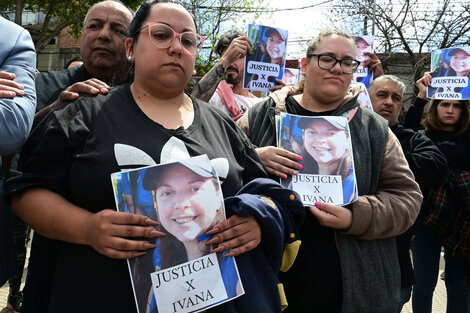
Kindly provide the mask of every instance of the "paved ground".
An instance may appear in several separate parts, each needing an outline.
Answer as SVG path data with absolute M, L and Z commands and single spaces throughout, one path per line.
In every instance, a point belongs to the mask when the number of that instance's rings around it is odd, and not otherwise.
M 433 313 L 446 313 L 446 302 L 447 304 L 446 291 L 444 281 L 439 278 L 433 297 Z M 401 313 L 412 313 L 411 299 L 409 302 L 405 304 Z M 442 252 L 441 254 L 440 265 L 440 269 L 439 276 L 443 272 L 444 266 L 444 260 Z
M 433 298 L 433 313 L 444 313 L 446 310 L 446 295 L 444 281 L 438 278 L 438 282 Z M 8 294 L 8 284 L 6 284 L 0 288 L 0 309 L 1 309 L 0 313 L 10 313 L 13 311 L 6 309 L 7 298 Z M 404 307 L 401 313 L 412 313 L 411 301 L 404 305 Z M 441 274 L 443 270 L 444 259 L 441 255 L 440 272 Z M 26 271 L 23 276 L 26 277 Z

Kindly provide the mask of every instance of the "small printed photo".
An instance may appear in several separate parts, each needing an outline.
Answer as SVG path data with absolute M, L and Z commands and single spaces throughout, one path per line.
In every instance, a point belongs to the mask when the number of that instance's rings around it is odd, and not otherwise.
M 298 83 L 300 75 L 300 71 L 299 69 L 285 68 L 284 70 L 284 74 L 282 80 L 287 86 L 294 86 Z
M 247 55 L 245 58 L 244 84 L 243 82 L 244 89 L 263 91 L 268 91 L 270 87 L 276 85 L 275 79 L 282 79 L 284 72 L 286 57 L 286 51 L 288 36 L 288 30 L 260 25 L 255 25 L 249 24 L 247 36 L 252 41 L 252 54 Z
M 291 152 L 301 155 L 303 168 L 299 170 L 299 174 L 281 180 L 281 184 L 299 193 L 305 205 L 312 205 L 316 202 L 330 203 L 336 205 L 344 205 L 357 200 L 357 190 L 353 159 L 352 146 L 349 133 L 349 126 L 346 118 L 334 116 L 301 116 L 282 113 L 280 119 L 280 130 L 278 146 Z
M 432 79 L 431 86 L 427 88 L 427 97 L 432 99 L 463 100 L 470 99 L 470 88 L 469 84 L 470 72 L 470 46 L 464 47 L 457 47 L 439 50 L 432 53 L 431 58 L 431 72 Z
M 360 91 L 357 100 L 359 102 L 360 106 L 365 107 L 373 111 L 374 111 L 368 91 L 364 84 L 360 83 L 356 84 L 359 85 L 360 85 Z
M 364 35 L 360 35 L 358 36 L 354 36 L 355 43 L 356 47 L 356 60 L 360 62 L 360 64 L 353 76 L 352 84 L 362 83 L 368 88 L 373 79 L 373 73 L 368 71 L 368 68 L 364 66 L 364 62 L 371 58 L 365 52 L 374 53 L 374 36 Z
M 189 299 L 192 295 L 174 291 L 185 282 L 173 279 L 171 283 L 163 278 L 167 278 L 165 270 L 194 264 L 215 263 L 214 269 L 199 273 L 205 277 L 211 277 L 212 281 L 193 275 L 195 290 L 208 290 L 208 283 L 218 290 L 211 290 L 211 295 L 220 295 L 208 303 L 202 303 L 200 307 L 191 307 L 191 312 L 224 302 L 243 294 L 243 289 L 234 258 L 224 257 L 219 253 L 212 256 L 210 252 L 215 246 L 205 245 L 205 241 L 212 236 L 206 234 L 215 225 L 225 219 L 224 199 L 217 174 L 206 155 L 176 162 L 112 174 L 113 183 L 118 211 L 142 214 L 160 223 L 155 229 L 166 234 L 152 242 L 158 247 L 145 255 L 128 260 L 129 268 L 138 312 L 166 312 L 175 299 Z M 177 312 L 187 312 L 183 308 Z M 154 287 L 157 280 L 158 287 Z

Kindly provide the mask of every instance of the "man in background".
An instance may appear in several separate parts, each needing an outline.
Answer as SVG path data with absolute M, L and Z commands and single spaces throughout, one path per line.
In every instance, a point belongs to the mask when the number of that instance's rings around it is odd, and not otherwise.
M 405 89 L 405 84 L 396 77 L 392 75 L 384 75 L 375 79 L 369 88 L 369 95 L 375 112 L 388 121 L 389 126 L 400 142 L 406 159 L 417 183 L 418 183 L 425 198 L 429 189 L 439 186 L 446 176 L 447 170 L 447 163 L 445 157 L 429 138 L 422 133 L 405 128 L 397 123 L 400 112 L 403 107 L 403 96 Z M 409 301 L 411 294 L 412 286 L 415 282 L 414 273 L 409 252 L 412 238 L 414 234 L 413 226 L 403 234 L 397 237 L 397 249 L 401 273 L 401 287 L 400 306 L 398 312 L 400 312 L 404 304 Z
M 244 59 L 247 54 L 251 53 L 251 41 L 240 30 L 233 30 L 222 35 L 215 47 L 215 50 L 221 57 L 219 61 L 196 85 L 192 95 L 217 107 L 231 116 L 233 120 L 237 120 L 252 106 L 261 100 L 249 92 L 249 90 L 243 88 Z

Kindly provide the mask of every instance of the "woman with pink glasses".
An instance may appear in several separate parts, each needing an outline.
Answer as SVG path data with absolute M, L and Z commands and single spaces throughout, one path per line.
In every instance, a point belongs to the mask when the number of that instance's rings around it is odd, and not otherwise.
M 152 0 L 143 3 L 136 13 L 129 30 L 130 37 L 126 39 L 126 57 L 134 68 L 134 82 L 112 88 L 108 94 L 82 98 L 51 114 L 47 120 L 47 129 L 42 138 L 30 141 L 41 143 L 36 147 L 26 149 L 35 153 L 23 155 L 19 167 L 22 173 L 10 181 L 9 188 L 15 212 L 42 235 L 59 240 L 61 244 L 50 300 L 49 313 L 137 312 L 128 269 L 125 259 L 143 255 L 155 248 L 156 239 L 166 234 L 156 230 L 157 222 L 143 215 L 115 211 L 114 193 L 109 174 L 122 170 L 180 160 L 194 156 L 205 154 L 212 160 L 222 183 L 224 197 L 233 196 L 247 183 L 266 174 L 253 147 L 228 116 L 219 116 L 219 111 L 185 93 L 184 89 L 193 73 L 196 57 L 203 45 L 204 38 L 196 32 L 194 18 L 178 1 Z M 241 278 L 245 286 L 245 295 L 216 308 L 217 312 L 281 312 L 281 303 L 276 272 L 281 267 L 286 222 L 281 215 L 290 213 L 277 206 L 262 216 L 253 217 L 254 211 L 242 215 L 239 206 L 234 206 L 229 218 L 213 227 L 213 237 L 206 241 L 207 245 L 220 244 L 210 252 L 230 251 L 226 255 L 237 256 Z M 265 202 L 256 198 L 251 201 L 260 207 L 265 206 Z M 300 201 L 289 200 L 292 204 L 296 203 L 304 214 Z M 293 238 L 288 232 L 289 242 L 297 239 L 293 231 Z

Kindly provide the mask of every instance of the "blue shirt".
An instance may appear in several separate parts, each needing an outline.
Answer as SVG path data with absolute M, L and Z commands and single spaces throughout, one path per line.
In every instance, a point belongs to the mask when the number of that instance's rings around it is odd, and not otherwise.
M 18 25 L 0 17 L 0 38 L 2 38 L 2 43 L 0 47 L 0 71 L 5 71 L 16 75 L 14 81 L 24 86 L 25 95 L 12 98 L 0 98 L 0 155 L 8 155 L 18 151 L 23 144 L 29 134 L 32 124 L 34 116 L 36 104 L 35 77 L 36 56 L 35 49 L 30 34 L 24 29 Z

